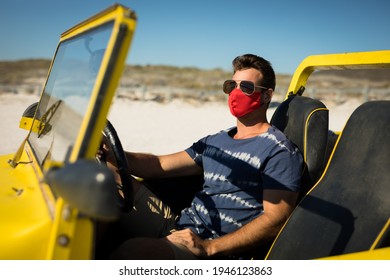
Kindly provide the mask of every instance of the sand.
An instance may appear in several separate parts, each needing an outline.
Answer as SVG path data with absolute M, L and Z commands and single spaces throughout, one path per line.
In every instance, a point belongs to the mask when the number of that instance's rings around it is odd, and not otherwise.
M 214 133 L 235 125 L 235 118 L 230 114 L 227 104 L 211 102 L 195 105 L 179 100 L 175 100 L 169 103 L 163 104 L 152 101 L 133 101 L 121 98 L 115 100 L 109 114 L 109 119 L 116 129 L 125 150 L 137 152 L 148 152 L 156 154 L 163 154 L 176 152 L 186 148 L 203 136 Z M 0 155 L 14 153 L 27 135 L 27 131 L 19 128 L 19 121 L 26 107 L 39 100 L 36 95 L 18 94 L 0 94 L 0 126 L 2 133 L 0 141 Z M 351 100 L 343 104 L 337 105 L 325 103 L 330 111 L 330 130 L 340 131 L 351 113 L 359 104 L 359 100 Z M 275 109 L 271 107 L 267 112 L 269 121 Z

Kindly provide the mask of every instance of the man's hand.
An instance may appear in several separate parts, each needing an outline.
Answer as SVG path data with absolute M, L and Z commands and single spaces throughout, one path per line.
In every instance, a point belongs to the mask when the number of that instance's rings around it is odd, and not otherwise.
M 100 147 L 97 152 L 96 156 L 97 160 L 106 164 L 109 169 L 114 173 L 115 179 L 118 185 L 122 185 L 121 179 L 119 174 L 116 160 L 114 155 L 111 149 L 110 150 L 110 145 L 106 137 L 103 137 Z
M 113 153 L 110 148 L 110 145 L 106 137 L 104 136 L 103 136 L 100 147 L 99 148 L 97 152 L 96 157 L 99 161 L 101 161 L 105 163 L 112 163 L 110 164 L 116 166 L 116 162 L 115 157 Z
M 189 250 L 195 255 L 201 257 L 205 257 L 209 256 L 208 251 L 208 246 L 210 243 L 210 241 L 201 239 L 199 236 L 194 233 L 189 229 L 186 229 L 182 230 L 176 231 L 166 237 L 170 242 L 184 246 Z

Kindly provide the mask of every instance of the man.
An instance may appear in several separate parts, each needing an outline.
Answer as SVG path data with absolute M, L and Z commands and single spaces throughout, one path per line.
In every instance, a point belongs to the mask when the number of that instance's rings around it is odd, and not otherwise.
M 131 238 L 122 244 L 111 257 L 115 259 L 187 259 L 241 257 L 246 253 L 259 250 L 274 239 L 295 206 L 299 191 L 303 162 L 300 152 L 282 133 L 268 123 L 266 113 L 275 88 L 275 74 L 270 63 L 266 60 L 255 55 L 247 54 L 233 59 L 233 79 L 224 82 L 223 89 L 228 96 L 228 102 L 231 113 L 238 119 L 236 127 L 203 138 L 184 151 L 168 155 L 160 156 L 126 152 L 131 174 L 143 178 L 156 178 L 203 174 L 205 180 L 202 191 L 196 194 L 190 207 L 183 210 L 180 215 L 176 215 L 138 181 L 134 181 L 135 194 L 134 209 L 122 219 L 130 235 L 139 237 Z

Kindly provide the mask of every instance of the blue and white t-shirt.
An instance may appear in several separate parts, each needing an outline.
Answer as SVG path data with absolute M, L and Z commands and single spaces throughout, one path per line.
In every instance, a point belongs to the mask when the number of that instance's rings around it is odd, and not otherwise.
M 267 132 L 252 138 L 236 140 L 231 137 L 228 130 L 204 137 L 185 150 L 204 171 L 204 181 L 203 190 L 196 194 L 190 207 L 183 210 L 177 224 L 178 228 L 189 228 L 203 238 L 215 238 L 238 229 L 263 213 L 263 189 L 276 189 L 289 190 L 295 192 L 299 192 L 303 162 L 302 155 L 296 146 L 289 141 L 283 133 L 274 127 L 270 127 Z

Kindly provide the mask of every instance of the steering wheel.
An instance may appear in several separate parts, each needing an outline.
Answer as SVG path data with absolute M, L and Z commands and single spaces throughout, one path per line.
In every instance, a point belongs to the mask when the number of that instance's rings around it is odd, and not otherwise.
M 103 131 L 103 136 L 106 137 L 108 143 L 117 163 L 118 172 L 122 183 L 122 185 L 118 185 L 119 190 L 121 190 L 123 194 L 123 197 L 118 194 L 119 198 L 119 208 L 124 212 L 129 212 L 133 207 L 133 200 L 134 196 L 132 179 L 128 172 L 129 172 L 128 164 L 124 150 L 120 141 L 117 133 L 112 124 L 107 119 L 107 123 Z M 103 158 L 102 161 L 106 161 Z

